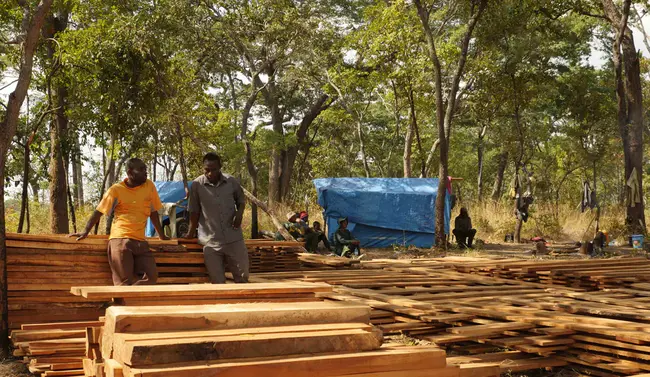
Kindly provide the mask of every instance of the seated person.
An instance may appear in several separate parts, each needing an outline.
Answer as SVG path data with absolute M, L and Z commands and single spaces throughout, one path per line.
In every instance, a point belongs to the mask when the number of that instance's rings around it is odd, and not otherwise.
M 347 228 L 348 224 L 348 218 L 341 218 L 338 220 L 339 226 L 338 230 L 334 233 L 334 239 L 335 253 L 340 256 L 349 257 L 353 254 L 361 258 L 359 246 L 361 241 L 355 239 Z
M 455 229 L 452 231 L 460 248 L 472 248 L 473 240 L 476 234 L 476 230 L 472 228 L 471 218 L 469 217 L 467 209 L 463 207 L 460 210 L 460 214 L 455 219 Z
M 303 241 L 305 232 L 303 227 L 297 222 L 298 214 L 294 212 L 289 212 L 286 216 L 287 222 L 283 223 L 284 228 L 290 233 L 292 237 L 299 241 Z M 284 240 L 284 238 L 278 230 L 275 235 L 275 240 L 280 241 Z
M 322 230 L 320 222 L 314 220 L 313 227 L 312 227 L 314 234 L 315 232 L 318 236 L 318 242 L 323 242 L 323 244 L 328 251 L 331 250 L 330 244 L 324 231 Z
M 298 220 L 308 225 L 309 223 L 308 217 L 308 213 L 305 211 L 301 211 L 298 216 Z

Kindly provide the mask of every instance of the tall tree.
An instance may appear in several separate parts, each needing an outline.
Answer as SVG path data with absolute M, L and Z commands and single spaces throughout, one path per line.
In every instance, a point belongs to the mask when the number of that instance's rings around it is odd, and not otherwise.
M 0 325 L 0 347 L 4 357 L 10 357 L 8 330 L 7 269 L 7 258 L 4 197 L 5 168 L 7 161 L 7 154 L 12 140 L 16 132 L 21 108 L 28 91 L 32 75 L 34 54 L 38 43 L 41 29 L 52 4 L 54 0 L 41 0 L 34 10 L 28 1 L 24 0 L 17 1 L 23 13 L 20 29 L 16 33 L 18 42 L 22 48 L 20 56 L 19 74 L 15 89 L 9 96 L 8 102 L 5 106 L 5 111 L 0 119 L 0 199 L 0 212 L 2 217 L 0 223 L 0 311 L 2 318 Z
M 636 48 L 632 31 L 628 25 L 628 20 L 630 16 L 631 0 L 625 0 L 621 8 L 617 7 L 612 0 L 602 0 L 602 7 L 606 18 L 615 32 L 615 40 L 612 46 L 612 54 L 616 79 L 616 93 L 618 101 L 618 125 L 620 136 L 623 146 L 625 169 L 626 188 L 629 198 L 626 204 L 626 223 L 631 233 L 645 233 L 646 228 L 644 211 L 643 178 L 643 154 L 644 122 L 643 99 L 640 70 L 640 59 Z
M 43 33 L 44 37 L 48 40 L 46 44 L 46 57 L 45 62 L 49 63 L 47 82 L 48 99 L 52 102 L 50 106 L 57 109 L 50 124 L 51 149 L 49 173 L 50 177 L 50 229 L 52 233 L 69 233 L 69 223 L 67 199 L 68 184 L 67 180 L 66 167 L 69 154 L 68 131 L 68 118 L 66 114 L 67 106 L 67 87 L 57 76 L 58 71 L 61 67 L 60 51 L 56 38 L 67 28 L 69 15 L 68 10 L 63 8 L 54 14 L 48 15 Z
M 438 193 L 436 200 L 436 222 L 435 229 L 437 245 L 446 245 L 445 223 L 444 218 L 449 170 L 449 141 L 453 117 L 457 109 L 458 94 L 465 69 L 470 48 L 470 43 L 475 28 L 487 5 L 487 0 L 472 0 L 468 9 L 463 9 L 462 4 L 454 4 L 449 7 L 434 1 L 432 5 L 420 0 L 413 0 L 425 35 L 429 55 L 433 68 L 433 78 L 435 83 L 436 113 L 436 121 L 438 133 L 440 156 Z M 452 20 L 456 23 L 461 21 L 464 29 L 458 46 L 459 50 L 455 64 L 451 64 L 451 82 L 443 85 L 444 76 L 443 67 L 439 53 L 440 36 L 451 38 L 449 24 Z M 466 11 L 465 18 L 461 17 L 457 12 Z

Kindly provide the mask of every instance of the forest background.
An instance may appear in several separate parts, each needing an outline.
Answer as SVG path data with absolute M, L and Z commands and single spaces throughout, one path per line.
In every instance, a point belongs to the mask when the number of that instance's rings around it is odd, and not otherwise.
M 125 177 L 125 160 L 136 155 L 147 163 L 151 180 L 190 180 L 202 173 L 201 156 L 209 150 L 221 154 L 225 171 L 237 177 L 247 189 L 281 213 L 309 208 L 313 220 L 319 216 L 312 179 L 323 177 L 459 177 L 453 187 L 460 204 L 469 208 L 480 238 L 495 242 L 518 228 L 512 195 L 515 176 L 534 197 L 530 220 L 521 226 L 521 239 L 536 235 L 556 240 L 579 240 L 593 237 L 595 211 L 579 211 L 585 181 L 595 190 L 602 215 L 600 226 L 615 238 L 645 231 L 644 194 L 647 190 L 648 153 L 644 150 L 650 82 L 650 63 L 638 50 L 650 50 L 650 37 L 644 26 L 648 5 L 645 1 L 535 0 L 394 0 L 183 0 L 13 0 L 0 3 L 0 68 L 2 84 L 0 149 L 6 231 L 65 234 L 81 228 L 108 186 Z M 633 168 L 640 186 L 640 203 L 626 203 Z M 272 229 L 271 222 L 261 215 L 260 229 Z M 244 224 L 249 235 L 252 216 L 248 212 Z M 103 222 L 98 233 L 106 233 L 109 225 Z

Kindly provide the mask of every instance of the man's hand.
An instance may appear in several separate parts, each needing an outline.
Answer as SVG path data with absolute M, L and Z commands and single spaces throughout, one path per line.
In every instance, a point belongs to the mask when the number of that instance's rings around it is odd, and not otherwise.
M 168 240 L 171 239 L 167 236 L 163 234 L 160 234 L 159 237 L 160 240 Z
M 89 232 L 81 232 L 77 233 L 69 234 L 68 237 L 76 237 L 76 240 L 79 241 L 84 239 L 87 238 Z
M 196 231 L 189 230 L 186 234 L 181 237 L 187 239 L 195 238 L 194 233 L 195 235 Z
M 236 214 L 234 218 L 232 223 L 232 227 L 235 229 L 239 229 L 241 226 L 243 218 L 243 216 L 239 214 Z

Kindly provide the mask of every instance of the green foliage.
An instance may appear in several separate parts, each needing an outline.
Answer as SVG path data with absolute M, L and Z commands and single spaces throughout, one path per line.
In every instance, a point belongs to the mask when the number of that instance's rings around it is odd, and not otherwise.
M 439 157 L 433 153 L 429 166 L 425 163 L 438 136 L 433 76 L 424 33 L 412 1 L 327 0 L 183 1 L 178 0 L 57 1 L 53 12 L 70 11 L 69 28 L 56 36 L 55 57 L 51 56 L 52 41 L 41 42 L 31 89 L 30 116 L 24 115 L 8 163 L 8 186 L 19 187 L 23 168 L 23 148 L 38 116 L 51 106 L 48 82 L 67 87 L 69 95 L 64 107 L 70 122 L 70 136 L 82 145 L 86 199 L 97 201 L 109 161 L 138 155 L 157 170 L 157 179 L 180 179 L 180 148 L 182 144 L 189 179 L 201 174 L 201 156 L 210 149 L 221 154 L 225 170 L 252 187 L 242 138 L 250 142 L 259 195 L 265 200 L 274 155 L 285 157 L 294 152 L 287 201 L 302 203 L 305 197 L 316 199 L 311 180 L 320 177 L 366 176 L 361 143 L 371 177 L 403 177 L 405 158 L 411 162 L 411 176 L 419 176 L 423 168 L 435 176 Z M 616 124 L 616 100 L 611 63 L 596 68 L 587 64 L 593 48 L 609 51 L 613 36 L 597 19 L 579 14 L 600 11 L 593 1 L 491 1 L 475 29 L 450 139 L 450 175 L 465 179 L 455 185 L 462 201 L 478 200 L 478 149 L 482 149 L 483 198 L 489 197 L 502 153 L 509 155 L 503 192 L 507 192 L 516 171 L 529 173 L 538 209 L 526 232 L 557 234 L 566 226 L 562 212 L 579 204 L 582 182 L 596 180 L 597 195 L 604 207 L 617 208 L 621 197 L 623 155 Z M 472 1 L 428 1 L 446 92 L 457 63 Z M 18 66 L 19 45 L 5 43 L 19 35 L 22 12 L 14 1 L 0 4 L 0 80 Z M 30 185 L 46 188 L 52 117 L 48 115 L 36 134 L 31 148 Z M 481 228 L 500 236 L 514 227 L 511 205 L 506 204 L 503 219 L 476 218 Z M 649 60 L 641 60 L 645 99 L 650 99 Z M 309 126 L 301 130 L 301 125 L 324 94 L 328 98 Z M 242 118 L 247 101 L 252 100 L 247 129 L 242 130 Z M 414 125 L 410 155 L 405 157 L 407 129 Z

